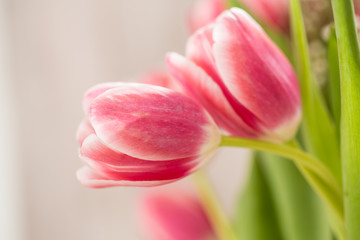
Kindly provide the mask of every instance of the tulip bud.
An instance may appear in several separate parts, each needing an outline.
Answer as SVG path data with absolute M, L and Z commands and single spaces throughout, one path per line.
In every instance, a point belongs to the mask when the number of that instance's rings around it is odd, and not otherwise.
M 171 75 L 163 69 L 155 69 L 150 71 L 149 71 L 142 76 L 140 78 L 140 82 L 142 83 L 154 85 L 163 87 L 171 89 L 175 91 L 182 91 L 182 89 L 178 82 L 174 79 L 173 79 Z
M 360 16 L 360 0 L 354 0 L 354 4 L 355 14 L 358 14 L 356 15 Z
M 191 33 L 195 32 L 195 31 L 204 26 L 214 21 L 215 20 L 217 16 L 221 14 L 221 12 L 225 10 L 225 5 L 223 1 L 224 0 L 197 0 L 190 13 L 188 23 L 189 21 L 189 28 Z
M 355 18 L 355 22 L 358 35 L 359 40 L 360 38 L 360 0 L 358 0 L 354 2 L 354 5 L 355 15 L 356 13 Z
M 211 225 L 199 200 L 195 195 L 183 190 L 175 189 L 177 190 L 159 191 L 149 192 L 141 199 L 138 211 L 139 219 L 141 226 L 144 231 L 144 235 L 150 240 L 216 240 L 215 234 Z
M 146 84 L 124 83 L 106 83 L 95 86 L 86 93 L 84 99 L 84 108 L 88 118 L 82 122 L 78 130 L 77 138 L 80 145 L 80 157 L 87 166 L 79 170 L 77 175 L 80 182 L 89 187 L 130 186 L 154 186 L 174 181 L 186 176 L 194 171 L 207 159 L 213 154 L 220 142 L 220 134 L 212 119 L 204 109 L 194 101 L 186 96 L 166 88 Z
M 257 23 L 244 11 L 233 7 L 218 17 L 215 23 L 198 30 L 188 41 L 186 58 L 171 52 L 167 57 L 167 63 L 171 73 L 182 85 L 187 94 L 195 99 L 204 106 L 222 128 L 233 135 L 242 137 L 257 138 L 274 142 L 282 142 L 291 139 L 296 133 L 301 117 L 301 108 L 298 84 L 293 68 L 282 52 L 269 38 Z
M 255 17 L 256 17 L 264 23 L 269 26 L 282 31 L 287 32 L 289 28 L 289 0 L 270 0 L 272 1 L 266 0 L 239 0 L 247 9 L 253 13 Z

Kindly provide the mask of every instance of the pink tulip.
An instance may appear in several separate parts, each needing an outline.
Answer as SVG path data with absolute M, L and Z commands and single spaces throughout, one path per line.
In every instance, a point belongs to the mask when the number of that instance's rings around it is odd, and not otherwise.
M 360 0 L 355 0 L 354 3 L 355 16 L 355 22 L 357 30 L 359 40 L 360 38 Z
M 216 149 L 220 142 L 220 134 L 212 119 L 204 109 L 194 101 L 186 96 L 166 88 L 146 84 L 124 83 L 104 83 L 91 88 L 84 96 L 84 107 L 87 117 L 80 125 L 77 136 L 80 147 L 80 157 L 86 165 L 77 172 L 78 179 L 84 186 L 96 188 L 115 186 L 153 186 L 168 183 L 184 177 L 196 170 Z
M 291 139 L 296 132 L 301 118 L 301 108 L 299 91 L 296 76 L 290 63 L 280 50 L 269 38 L 257 23 L 244 11 L 233 7 L 219 16 L 214 24 L 210 24 L 196 32 L 189 40 L 187 46 L 187 58 L 175 53 L 168 54 L 167 63 L 171 73 L 182 85 L 187 94 L 195 99 L 204 106 L 222 128 L 231 134 L 237 136 L 261 139 L 276 142 L 282 142 Z
M 355 12 L 359 17 L 360 15 L 360 0 L 355 0 L 354 2 L 354 6 Z
M 166 191 L 157 191 L 148 193 L 141 201 L 138 209 L 140 221 L 147 239 L 156 240 L 216 240 L 215 235 L 202 206 L 197 197 L 189 192 L 177 189 L 178 190 Z
M 224 0 L 197 0 L 191 11 L 189 15 L 189 28 L 191 33 L 195 32 L 195 31 L 204 26 L 214 21 L 218 15 L 220 15 L 225 9 L 225 5 L 223 1 Z
M 289 27 L 289 0 L 238 0 L 260 20 L 269 26 L 282 31 L 288 31 Z
M 146 73 L 141 77 L 140 78 L 140 82 L 143 83 L 159 86 L 171 89 L 177 91 L 181 91 L 182 89 L 178 82 L 174 79 L 173 79 L 171 75 L 163 69 L 155 69 Z

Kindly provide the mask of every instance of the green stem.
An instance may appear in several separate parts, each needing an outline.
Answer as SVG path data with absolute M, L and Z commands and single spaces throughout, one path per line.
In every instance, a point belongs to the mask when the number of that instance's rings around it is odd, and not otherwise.
M 301 94 L 303 115 L 302 128 L 301 128 L 306 150 L 313 154 L 322 162 L 326 165 L 336 178 L 340 187 L 342 181 L 339 145 L 337 138 L 336 131 L 322 95 L 314 77 L 311 66 L 309 51 L 301 8 L 299 0 L 290 0 L 290 10 L 292 35 L 294 62 L 301 89 Z
M 341 80 L 341 148 L 343 175 L 343 184 L 345 201 L 345 217 L 347 236 L 349 240 L 360 239 L 360 146 L 360 55 L 359 45 L 355 25 L 353 4 L 351 0 L 332 0 L 335 23 L 335 27 L 338 44 L 340 76 Z
M 267 142 L 249 139 L 226 136 L 222 136 L 221 146 L 250 148 L 255 150 L 269 152 L 293 160 L 299 168 L 299 169 L 303 174 L 306 179 L 320 197 L 326 204 L 334 217 L 339 228 L 342 236 L 344 236 L 343 205 L 341 189 L 331 172 L 319 161 L 311 155 L 308 154 L 296 147 L 294 143 L 290 143 L 292 146 L 271 143 Z
M 193 178 L 196 185 L 206 212 L 209 219 L 219 240 L 236 240 L 238 239 L 229 222 L 227 217 L 218 201 L 217 197 L 208 178 L 203 170 L 200 170 L 193 174 L 194 178 Z

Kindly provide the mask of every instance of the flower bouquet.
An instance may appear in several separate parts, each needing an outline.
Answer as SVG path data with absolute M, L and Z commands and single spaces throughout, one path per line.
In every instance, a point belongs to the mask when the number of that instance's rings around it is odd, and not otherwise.
M 210 239 L 229 240 L 296 239 L 301 240 L 360 239 L 360 56 L 356 13 L 360 11 L 360 3 L 347 0 L 241 0 L 202 0 L 197 2 L 189 15 L 188 21 L 191 34 L 187 41 L 185 56 L 172 52 L 165 54 L 166 69 L 146 75 L 139 83 L 108 82 L 98 84 L 87 91 L 84 96 L 83 105 L 86 116 L 79 126 L 77 134 L 80 156 L 85 166 L 77 172 L 78 180 L 87 187 L 98 188 L 118 186 L 148 187 L 168 184 L 191 175 L 198 193 L 178 189 L 166 192 L 155 190 L 142 199 L 140 209 L 141 218 L 150 239 L 173 240 L 191 240 Z M 240 194 L 234 215 L 230 217 L 225 214 L 208 180 L 204 167 L 218 149 L 223 147 L 248 148 L 254 150 L 251 172 L 245 188 Z

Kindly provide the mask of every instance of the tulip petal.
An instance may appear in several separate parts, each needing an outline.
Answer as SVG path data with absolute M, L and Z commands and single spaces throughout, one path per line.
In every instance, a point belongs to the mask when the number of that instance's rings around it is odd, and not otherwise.
M 226 99 L 230 104 L 234 110 L 242 119 L 248 126 L 256 130 L 260 135 L 263 131 L 263 127 L 259 123 L 259 121 L 256 116 L 248 109 L 241 104 L 231 93 L 227 87 L 224 83 L 218 71 L 215 57 L 213 53 L 213 44 L 214 46 L 213 34 L 214 28 L 216 24 L 211 24 L 199 30 L 194 34 L 190 38 L 187 43 L 187 47 L 186 51 L 188 59 L 192 61 L 206 72 L 217 85 L 218 85 Z
M 114 150 L 136 158 L 151 160 L 170 160 L 176 158 L 184 158 L 199 155 L 217 147 L 220 142 L 220 133 L 210 117 L 199 104 L 184 95 L 168 89 L 156 86 L 144 84 L 127 84 L 124 86 L 109 90 L 94 99 L 90 107 L 90 121 L 95 130 L 96 134 L 106 145 Z
M 125 85 L 121 82 L 107 82 L 105 83 L 101 83 L 96 85 L 91 88 L 86 92 L 85 93 L 83 99 L 83 108 L 86 114 L 90 113 L 89 112 L 90 107 L 91 103 L 95 98 L 103 93 L 108 90 L 114 88 Z
M 295 74 L 290 64 L 284 55 L 277 47 L 266 35 L 261 28 L 247 13 L 242 10 L 234 8 L 222 14 L 217 20 L 213 34 L 214 42 L 213 49 L 217 67 L 225 85 L 232 95 L 248 109 L 257 116 L 266 129 L 274 129 L 291 120 L 296 114 L 299 118 L 300 100 L 298 87 Z
M 197 196 L 189 192 L 182 189 L 173 189 L 166 191 L 159 191 L 153 190 L 143 197 L 138 208 L 139 219 L 147 237 L 156 240 L 205 240 L 216 239 L 215 234 L 207 216 L 201 203 Z
M 194 32 L 207 24 L 208 24 L 214 21 L 219 14 L 224 10 L 225 10 L 225 6 L 224 1 L 220 0 L 198 0 L 194 5 L 191 12 L 190 12 L 188 21 L 189 23 L 189 28 L 191 32 Z
M 145 74 L 144 76 L 140 78 L 140 81 L 141 83 L 150 84 L 167 88 L 171 89 L 175 91 L 181 92 L 181 85 L 180 87 L 176 80 L 173 79 L 166 71 L 162 70 L 155 70 Z
M 221 80 L 217 71 L 215 61 L 212 50 L 212 47 L 214 43 L 213 39 L 212 34 L 214 28 L 214 24 L 210 24 L 195 32 L 192 36 L 188 39 L 186 47 L 186 58 L 190 60 L 203 69 L 217 84 L 221 84 Z
M 194 157 L 182 159 L 177 159 L 165 161 L 151 161 L 134 158 L 124 154 L 116 152 L 105 146 L 96 135 L 93 134 L 86 138 L 80 150 L 80 157 L 89 167 L 95 170 L 99 174 L 103 175 L 105 178 L 120 181 L 126 180 L 129 181 L 148 181 L 171 180 L 177 180 L 188 175 L 197 169 L 203 162 L 203 158 Z
M 124 186 L 140 186 L 145 187 L 156 186 L 166 184 L 172 182 L 172 180 L 150 181 L 141 181 L 137 182 L 131 181 L 119 181 L 108 179 L 105 177 L 96 173 L 96 172 L 87 166 L 83 167 L 77 171 L 77 177 L 81 184 L 87 187 L 92 188 L 103 188 L 107 187 Z
M 171 73 L 182 85 L 186 93 L 191 96 L 204 106 L 214 119 L 220 126 L 231 134 L 244 137 L 255 138 L 258 134 L 251 128 L 238 116 L 229 103 L 218 85 L 199 67 L 192 62 L 177 53 L 169 53 L 166 59 L 168 67 Z
M 93 128 L 88 120 L 89 119 L 84 119 L 80 124 L 77 131 L 76 136 L 76 138 L 79 144 L 79 146 L 81 146 L 84 140 L 90 135 L 95 133 L 94 129 Z
M 271 0 L 273 1 L 265 0 L 241 0 L 245 7 L 255 15 L 263 22 L 268 24 L 272 27 L 285 32 L 289 30 L 289 0 Z

